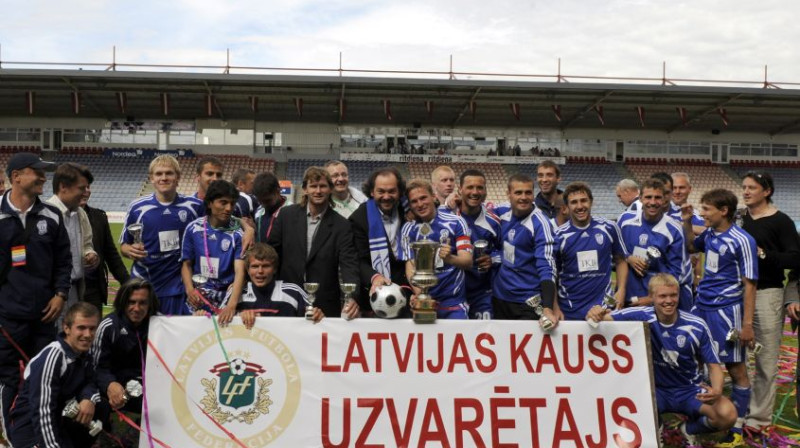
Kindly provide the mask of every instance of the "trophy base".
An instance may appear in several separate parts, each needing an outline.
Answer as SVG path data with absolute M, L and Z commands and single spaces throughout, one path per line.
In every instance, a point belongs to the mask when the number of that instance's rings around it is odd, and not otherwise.
M 436 322 L 437 316 L 436 311 L 420 310 L 412 310 L 413 322 L 417 324 L 432 324 Z
M 437 318 L 436 308 L 437 302 L 433 299 L 422 298 L 417 300 L 416 307 L 412 309 L 413 321 L 418 324 L 434 324 Z
M 308 320 L 313 320 L 313 313 L 314 315 L 313 307 L 307 306 L 306 308 L 305 315 L 305 319 Z

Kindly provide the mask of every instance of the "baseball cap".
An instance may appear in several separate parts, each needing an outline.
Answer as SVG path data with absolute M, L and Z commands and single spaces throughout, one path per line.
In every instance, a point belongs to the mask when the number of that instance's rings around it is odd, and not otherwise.
M 13 155 L 9 160 L 6 169 L 7 176 L 10 177 L 12 172 L 16 170 L 22 170 L 29 167 L 35 169 L 39 169 L 48 171 L 56 169 L 56 163 L 43 161 L 38 155 L 27 152 L 21 152 Z

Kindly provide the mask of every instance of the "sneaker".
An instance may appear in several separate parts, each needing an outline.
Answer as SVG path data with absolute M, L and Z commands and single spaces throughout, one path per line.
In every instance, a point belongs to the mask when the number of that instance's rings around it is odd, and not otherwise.
M 743 437 L 741 433 L 735 432 L 729 432 L 725 439 L 721 441 L 714 445 L 715 448 L 732 448 L 745 446 Z
M 700 446 L 696 436 L 688 433 L 686 429 L 686 424 L 684 421 L 679 428 L 681 433 L 685 440 L 684 446 Z

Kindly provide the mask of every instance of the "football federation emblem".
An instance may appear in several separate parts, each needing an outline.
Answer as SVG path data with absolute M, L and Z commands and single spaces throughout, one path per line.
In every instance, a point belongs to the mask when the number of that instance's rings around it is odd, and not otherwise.
M 37 222 L 37 230 L 40 236 L 41 235 L 45 235 L 47 232 L 47 223 L 45 220 L 41 220 Z
M 598 233 L 599 234 L 595 234 L 595 239 L 598 245 L 602 245 L 604 241 L 603 235 Z
M 261 376 L 267 371 L 258 364 L 247 362 L 241 358 L 235 358 L 229 363 L 223 362 L 216 365 L 209 371 L 218 378 L 203 378 L 201 382 L 205 392 L 205 396 L 200 402 L 205 412 L 215 418 L 219 424 L 223 424 L 234 421 L 251 424 L 260 416 L 268 414 L 273 403 L 270 398 L 269 393 L 272 380 Z
M 178 213 L 179 218 L 181 221 L 182 222 L 186 222 L 188 215 L 187 211 L 183 210 L 180 210 Z
M 170 394 L 174 415 L 186 436 L 199 440 L 209 440 L 208 446 L 225 446 L 230 440 L 213 430 L 203 416 L 208 416 L 238 436 L 246 446 L 264 447 L 276 442 L 294 419 L 300 402 L 301 392 L 301 380 L 294 357 L 285 344 L 274 335 L 256 326 L 249 331 L 242 325 L 230 325 L 219 330 L 226 343 L 227 356 L 223 358 L 217 345 L 214 331 L 204 333 L 196 338 L 181 354 L 175 370 L 178 378 L 186 384 L 185 392 L 177 383 L 170 385 Z
M 677 343 L 679 348 L 683 348 L 685 346 L 686 342 L 686 336 L 684 335 L 678 335 L 676 339 Z
M 719 249 L 720 255 L 725 255 L 728 249 L 728 246 L 725 244 L 721 244 Z
M 647 234 L 643 234 L 639 236 L 639 245 L 642 246 L 646 246 L 648 241 L 648 236 Z
M 515 229 L 510 229 L 508 233 L 508 241 L 512 243 L 515 235 Z
M 221 243 L 221 249 L 223 252 L 227 252 L 230 248 L 231 247 L 231 243 L 229 239 L 223 239 Z

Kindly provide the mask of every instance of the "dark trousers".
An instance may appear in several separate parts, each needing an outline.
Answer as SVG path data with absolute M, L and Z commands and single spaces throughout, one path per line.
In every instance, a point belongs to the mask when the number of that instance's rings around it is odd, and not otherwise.
M 0 315 L 0 325 L 5 331 L 0 337 L 0 383 L 2 383 L 2 392 L 0 396 L 2 403 L 0 403 L 4 428 L 8 428 L 8 415 L 21 381 L 21 363 L 26 362 L 14 343 L 24 352 L 27 357 L 31 358 L 51 342 L 55 340 L 56 334 L 54 323 L 44 323 L 39 320 L 25 320 L 11 319 Z
M 538 320 L 539 316 L 535 312 L 534 308 L 530 307 L 525 303 L 519 303 L 506 301 L 492 296 L 492 304 L 494 311 L 494 320 Z

